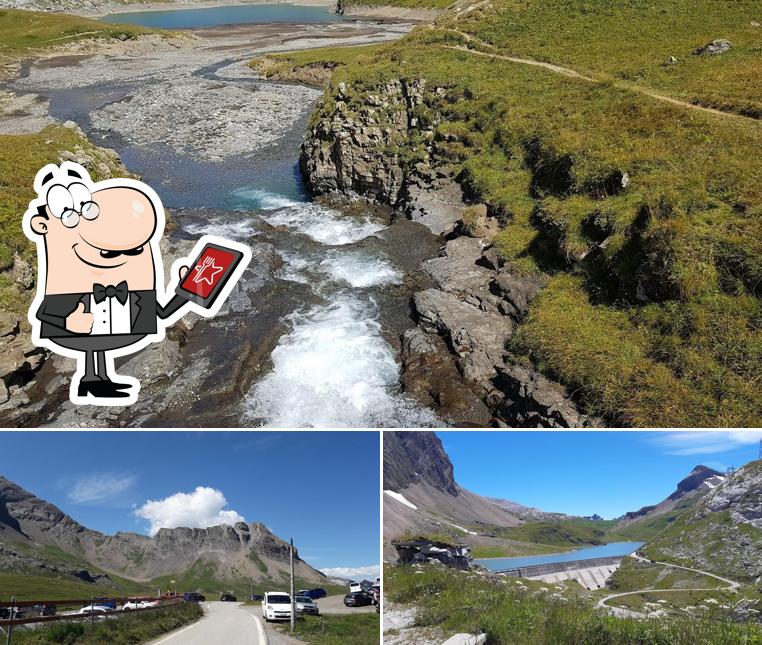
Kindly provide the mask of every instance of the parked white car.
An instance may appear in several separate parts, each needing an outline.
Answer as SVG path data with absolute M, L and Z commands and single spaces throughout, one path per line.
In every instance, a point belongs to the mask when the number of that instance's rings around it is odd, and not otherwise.
M 122 611 L 127 611 L 131 610 L 142 609 L 158 606 L 158 601 L 150 601 L 132 600 L 134 601 L 129 601 L 123 604 L 121 608 Z
M 362 587 L 360 583 L 358 582 L 350 582 L 349 587 L 349 593 L 360 592 L 362 591 Z
M 110 607 L 99 605 L 88 605 L 81 608 L 78 613 L 81 614 L 88 614 L 86 615 L 96 614 L 101 615 L 110 613 L 113 611 Z
M 262 602 L 262 610 L 263 616 L 266 621 L 291 620 L 291 599 L 290 594 L 283 592 L 265 592 Z

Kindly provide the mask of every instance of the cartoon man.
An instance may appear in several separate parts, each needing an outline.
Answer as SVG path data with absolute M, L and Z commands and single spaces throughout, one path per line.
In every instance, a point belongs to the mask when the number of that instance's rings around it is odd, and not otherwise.
M 164 211 L 157 194 L 148 186 L 132 179 L 111 179 L 94 184 L 83 167 L 67 161 L 60 166 L 47 165 L 38 172 L 34 184 L 38 197 L 31 202 L 22 222 L 25 234 L 38 245 L 38 293 L 29 311 L 34 343 L 78 360 L 78 367 L 70 388 L 70 399 L 77 404 L 123 405 L 135 402 L 141 384 L 133 377 L 114 378 L 113 357 L 130 354 L 164 338 L 164 329 L 190 310 L 207 317 L 215 315 L 251 259 L 250 247 L 207 235 L 198 241 L 191 258 L 175 261 L 171 274 L 176 277 L 165 291 L 159 241 L 164 229 Z

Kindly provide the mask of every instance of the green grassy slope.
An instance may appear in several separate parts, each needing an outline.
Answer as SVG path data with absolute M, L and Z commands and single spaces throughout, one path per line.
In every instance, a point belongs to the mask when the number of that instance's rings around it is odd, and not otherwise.
M 621 528 L 614 527 L 608 532 L 607 536 L 610 540 L 619 539 L 647 541 L 655 537 L 663 531 L 675 521 L 680 515 L 694 507 L 696 503 L 701 497 L 700 495 L 695 495 L 682 500 L 671 510 L 665 513 L 651 517 L 639 519 L 628 526 Z
M 646 563 L 627 557 L 622 560 L 620 566 L 607 583 L 607 587 L 613 592 L 620 592 L 635 591 L 643 589 L 686 589 L 697 588 L 701 589 L 723 587 L 728 585 L 710 576 L 656 564 Z
M 508 266 L 518 273 L 546 272 L 550 279 L 512 343 L 513 352 L 530 356 L 544 373 L 569 385 L 591 413 L 607 417 L 612 423 L 639 426 L 758 426 L 762 421 L 762 346 L 760 292 L 762 276 L 762 168 L 757 160 L 762 137 L 762 122 L 752 118 L 710 114 L 665 102 L 632 90 L 633 86 L 707 104 L 727 103 L 730 110 L 745 111 L 756 100 L 752 86 L 739 80 L 759 78 L 761 61 L 750 23 L 756 14 L 754 1 L 672 0 L 656 5 L 636 2 L 500 1 L 457 21 L 451 14 L 397 42 L 367 52 L 334 73 L 332 87 L 314 118 L 333 114 L 338 82 L 346 83 L 349 109 L 389 79 L 426 79 L 429 87 L 446 87 L 447 99 L 430 92 L 418 109 L 421 125 L 433 125 L 436 159 L 452 166 L 472 200 L 484 201 L 505 226 L 494 242 Z M 494 43 L 493 53 L 525 56 L 579 67 L 599 81 L 589 82 L 534 67 L 449 49 L 467 42 L 452 30 L 465 30 Z M 725 37 L 735 44 L 730 53 L 705 60 L 689 52 L 713 37 Z M 379 152 L 399 155 L 408 170 L 423 159 L 424 133 L 411 137 L 405 149 Z M 672 71 L 661 68 L 667 48 L 681 61 Z M 671 33 L 670 46 L 655 47 L 653 34 Z
M 374 613 L 365 613 L 353 615 L 330 615 L 319 617 L 305 616 L 296 623 L 296 633 L 299 640 L 303 642 L 315 645 L 355 645 L 361 643 L 373 644 L 378 642 L 378 638 L 380 626 L 380 616 Z M 281 624 L 280 630 L 288 633 L 289 627 Z
M 587 520 L 580 518 L 562 520 L 534 522 L 528 522 L 518 527 L 496 527 L 488 532 L 501 538 L 552 547 L 579 547 L 589 545 L 600 545 L 612 540 L 607 539 L 606 529 L 610 526 L 611 522 Z
M 154 30 L 134 25 L 115 25 L 73 15 L 9 9 L 0 9 L 0 59 L 6 57 L 23 57 L 56 46 L 77 40 L 121 37 L 130 39 L 142 34 L 156 32 Z
M 453 0 L 344 0 L 343 5 L 347 7 L 357 6 L 368 7 L 388 6 L 401 8 L 424 9 L 444 9 L 453 4 Z
M 726 622 L 703 619 L 667 618 L 660 620 L 657 627 L 650 621 L 617 618 L 593 609 L 594 597 L 572 592 L 570 587 L 543 592 L 529 581 L 505 580 L 500 582 L 478 575 L 430 567 L 419 569 L 398 566 L 385 568 L 385 586 L 387 598 L 393 602 L 417 606 L 416 626 L 436 626 L 449 635 L 456 633 L 486 633 L 489 643 L 519 645 L 575 645 L 579 643 L 615 645 L 642 643 L 652 645 L 728 645 L 740 643 L 755 644 L 762 642 L 762 626 L 750 624 L 738 625 Z

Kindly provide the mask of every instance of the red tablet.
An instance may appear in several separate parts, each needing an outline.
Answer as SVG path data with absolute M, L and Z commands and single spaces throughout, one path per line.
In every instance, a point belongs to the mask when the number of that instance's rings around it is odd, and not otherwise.
M 206 308 L 210 308 L 244 256 L 240 251 L 209 243 L 205 245 L 202 251 L 191 266 L 188 272 L 176 289 L 176 293 Z

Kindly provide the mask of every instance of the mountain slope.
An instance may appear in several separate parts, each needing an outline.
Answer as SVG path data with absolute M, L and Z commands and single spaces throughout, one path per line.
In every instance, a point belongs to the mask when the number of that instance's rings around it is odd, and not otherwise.
M 626 513 L 618 522 L 612 530 L 612 534 L 622 537 L 634 539 L 649 539 L 663 530 L 681 514 L 692 507 L 705 493 L 714 489 L 724 481 L 725 477 L 717 471 L 702 465 L 697 465 L 689 475 L 679 482 L 675 491 L 660 503 L 643 507 L 636 511 Z
M 649 558 L 676 562 L 685 565 L 726 575 L 737 580 L 762 584 L 762 460 L 751 462 L 730 475 L 718 486 L 699 499 L 693 507 L 680 514 L 667 528 L 649 542 L 642 550 Z
M 50 573 L 74 576 L 89 582 L 95 580 L 103 583 L 109 580 L 102 573 L 80 572 L 85 567 L 136 581 L 148 581 L 160 578 L 181 578 L 189 572 L 195 572 L 197 580 L 202 572 L 204 580 L 220 582 L 242 580 L 254 582 L 286 578 L 289 570 L 289 544 L 272 534 L 262 523 L 222 525 L 205 528 L 186 528 L 160 529 L 153 538 L 134 533 L 120 533 L 110 536 L 86 528 L 57 508 L 0 476 L 0 571 L 23 573 L 42 569 Z M 295 571 L 297 578 L 306 582 L 325 582 L 325 576 L 296 556 Z

